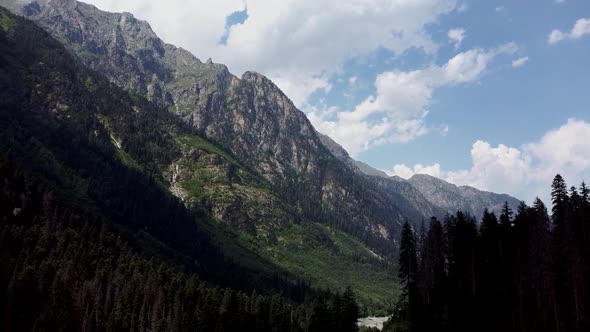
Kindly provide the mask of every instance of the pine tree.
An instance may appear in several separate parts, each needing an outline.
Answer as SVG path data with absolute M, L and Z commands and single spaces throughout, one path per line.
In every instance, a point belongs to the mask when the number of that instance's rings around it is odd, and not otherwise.
M 568 207 L 569 197 L 567 191 L 567 187 L 565 182 L 561 175 L 557 174 L 554 179 L 552 185 L 552 189 L 551 196 L 553 205 L 552 212 L 552 216 L 553 222 L 556 228 L 556 232 L 563 232 L 561 225 L 566 221 L 565 220 Z
M 414 319 L 413 314 L 416 310 L 418 304 L 416 290 L 418 263 L 417 265 L 416 246 L 413 230 L 408 221 L 403 224 L 400 243 L 399 269 L 398 274 L 402 289 L 402 294 L 400 300 L 400 305 L 404 308 L 406 320 L 410 322 Z
M 478 261 L 478 269 L 481 281 L 478 286 L 479 290 L 478 304 L 481 308 L 481 312 L 477 313 L 482 317 L 486 317 L 494 312 L 502 305 L 500 294 L 502 290 L 500 287 L 501 270 L 500 261 L 500 238 L 498 228 L 498 221 L 494 213 L 490 213 L 486 207 L 483 214 L 480 226 L 479 249 L 480 258 Z M 485 330 L 492 331 L 498 327 L 499 320 L 494 320 L 484 327 Z
M 356 302 L 355 296 L 354 292 L 350 286 L 348 286 L 343 293 L 340 299 L 339 318 L 340 323 L 340 327 L 339 331 L 347 332 L 358 332 L 358 327 L 357 323 L 359 316 L 359 308 Z
M 568 248 L 568 240 L 570 227 L 567 223 L 569 198 L 565 181 L 558 173 L 553 180 L 551 195 L 553 206 L 552 210 L 553 232 L 553 269 L 555 276 L 555 287 L 558 298 L 558 306 L 559 310 L 557 319 L 560 323 L 559 330 L 573 330 L 572 318 L 575 316 L 575 305 L 572 292 L 573 288 L 569 275 L 568 270 L 571 260 L 568 259 L 571 252 Z

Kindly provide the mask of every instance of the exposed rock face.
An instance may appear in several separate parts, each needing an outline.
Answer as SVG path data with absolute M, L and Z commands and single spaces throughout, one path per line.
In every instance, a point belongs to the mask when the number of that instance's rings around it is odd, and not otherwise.
M 384 178 L 390 177 L 385 173 L 370 166 L 360 161 L 355 160 L 349 156 L 348 152 L 341 146 L 330 138 L 329 136 L 318 133 L 318 135 L 322 143 L 334 156 L 347 164 L 354 170 L 361 174 L 372 176 L 376 176 Z
M 285 180 L 286 173 L 293 170 L 317 177 L 318 154 L 321 145 L 315 131 L 307 119 L 273 83 L 262 75 L 252 72 L 245 72 L 241 79 L 231 74 L 226 66 L 209 61 L 203 63 L 187 51 L 162 42 L 155 34 L 147 22 L 136 19 L 129 13 L 107 13 L 87 4 L 71 0 L 51 0 L 47 1 L 35 1 L 23 8 L 22 13 L 42 26 L 80 57 L 86 65 L 105 75 L 115 84 L 176 112 L 200 132 L 229 150 L 249 165 L 260 171 L 262 175 L 273 182 Z
M 505 201 L 508 202 L 510 207 L 515 211 L 520 202 L 518 199 L 505 194 L 499 194 L 483 191 L 467 186 L 456 186 L 445 181 L 428 175 L 418 174 L 407 180 L 397 176 L 390 177 L 386 174 L 363 163 L 352 159 L 343 148 L 327 136 L 319 134 L 321 141 L 336 157 L 355 169 L 357 173 L 366 175 L 374 179 L 385 193 L 390 197 L 390 201 L 395 202 L 403 215 L 411 220 L 417 220 L 426 216 L 442 216 L 447 212 L 454 213 L 458 210 L 470 213 L 478 218 L 481 217 L 485 208 L 499 214 Z
M 298 110 L 283 92 L 267 78 L 257 73 L 247 72 L 239 78 L 231 74 L 225 66 L 208 61 L 204 63 L 186 51 L 162 42 L 151 29 L 148 23 L 138 20 L 128 13 L 115 14 L 101 11 L 93 6 L 71 0 L 34 1 L 20 8 L 19 13 L 33 20 L 59 40 L 87 66 L 103 74 L 115 84 L 129 91 L 177 114 L 198 132 L 228 151 L 247 167 L 271 183 L 282 196 L 311 219 L 325 218 L 351 224 L 356 231 L 368 231 L 378 237 L 394 236 L 403 217 L 399 208 L 378 188 L 357 173 L 356 169 L 334 157 L 324 146 L 305 114 Z M 179 196 L 182 192 L 177 186 L 170 189 Z
M 106 13 L 93 6 L 71 0 L 37 0 L 25 5 L 14 0 L 0 0 L 1 4 L 33 20 L 61 42 L 87 66 L 103 74 L 113 83 L 141 97 L 145 97 L 161 108 L 174 112 L 198 132 L 228 151 L 246 167 L 267 180 L 283 198 L 310 218 L 326 218 L 353 225 L 354 232 L 367 231 L 385 241 L 397 236 L 400 222 L 405 218 L 415 221 L 439 214 L 446 209 L 426 198 L 412 186 L 386 178 L 386 174 L 351 159 L 344 150 L 328 138 L 318 134 L 303 113 L 299 111 L 282 91 L 267 78 L 255 72 L 246 72 L 239 78 L 231 74 L 226 66 L 208 61 L 204 63 L 187 51 L 161 41 L 146 22 L 137 19 L 128 13 Z M 216 206 L 213 212 L 221 218 L 236 215 L 235 210 L 243 210 L 248 201 L 237 196 L 231 205 Z M 249 213 L 235 221 L 243 227 L 252 223 L 251 218 L 269 217 Z M 171 180 L 170 190 L 182 198 L 183 189 Z M 185 175 L 180 167 L 175 177 L 180 180 Z
M 460 210 L 471 213 L 479 219 L 482 215 L 485 207 L 499 215 L 504 202 L 508 202 L 509 206 L 515 211 L 520 202 L 518 199 L 505 194 L 498 194 L 479 190 L 475 188 L 467 186 L 456 186 L 440 179 L 428 175 L 418 174 L 408 180 L 409 183 L 421 192 L 428 201 L 448 211 L 453 212 Z

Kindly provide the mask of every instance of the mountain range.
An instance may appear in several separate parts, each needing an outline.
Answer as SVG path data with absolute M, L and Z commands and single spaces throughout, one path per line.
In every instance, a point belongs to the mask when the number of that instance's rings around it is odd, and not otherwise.
M 264 280 L 269 275 L 280 275 L 286 280 L 304 279 L 316 287 L 336 289 L 352 284 L 363 305 L 375 310 L 386 308 L 398 293 L 394 259 L 403 220 L 416 224 L 433 216 L 443 218 L 447 212 L 466 211 L 479 218 L 486 208 L 496 212 L 505 201 L 514 209 L 520 201 L 516 198 L 451 184 L 428 175 L 416 175 L 408 180 L 390 176 L 350 157 L 340 145 L 316 131 L 307 118 L 271 80 L 254 71 L 235 76 L 223 65 L 201 60 L 184 49 L 162 42 L 148 24 L 127 13 L 109 13 L 75 0 L 42 0 L 30 1 L 0 0 L 0 4 L 44 30 L 47 36 L 24 23 L 17 25 L 5 15 L 0 23 L 8 41 L 2 47 L 18 49 L 22 54 L 3 53 L 0 81 L 3 112 L 3 158 L 56 192 L 64 205 L 92 211 L 126 230 L 145 252 L 172 252 L 179 260 L 213 279 L 220 277 L 220 268 L 210 257 L 227 257 L 248 272 L 249 280 Z M 201 219 L 195 230 L 187 220 L 186 213 Z M 229 280 L 225 283 L 232 287 L 246 282 Z M 190 240 L 200 238 L 198 248 Z

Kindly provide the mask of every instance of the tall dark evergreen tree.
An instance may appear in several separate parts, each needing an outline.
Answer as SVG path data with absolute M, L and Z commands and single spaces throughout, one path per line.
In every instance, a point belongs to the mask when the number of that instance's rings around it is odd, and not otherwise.
M 343 293 L 340 299 L 339 317 L 338 321 L 340 322 L 339 326 L 338 331 L 349 332 L 358 332 L 358 327 L 357 323 L 359 316 L 359 308 L 357 303 L 355 299 L 356 297 L 354 292 L 351 287 L 347 287 Z
M 553 253 L 553 270 L 555 273 L 555 285 L 558 298 L 558 317 L 560 330 L 566 331 L 574 328 L 571 323 L 575 314 L 575 302 L 570 291 L 573 287 L 568 271 L 571 262 L 567 259 L 569 253 L 571 253 L 571 245 L 568 240 L 570 236 L 571 229 L 568 223 L 569 197 L 565 180 L 558 173 L 554 178 L 552 185 L 551 197 L 553 205 L 552 211 L 553 243 L 554 248 Z
M 416 248 L 416 244 L 413 230 L 410 224 L 406 221 L 403 226 L 402 229 L 400 245 L 399 268 L 398 277 L 399 277 L 402 289 L 402 294 L 400 300 L 400 305 L 404 316 L 407 321 L 411 322 L 418 317 L 414 317 L 418 303 L 417 288 L 417 278 L 418 266 Z
M 567 186 L 564 179 L 558 173 L 554 178 L 552 185 L 551 196 L 553 205 L 552 212 L 552 219 L 557 232 L 564 232 L 563 227 L 566 218 L 568 207 L 569 198 L 567 190 Z
M 483 318 L 488 316 L 494 312 L 498 312 L 497 308 L 501 308 L 502 300 L 500 296 L 502 290 L 500 286 L 500 278 L 501 264 L 500 260 L 501 246 L 498 221 L 494 213 L 490 213 L 488 209 L 485 208 L 480 226 L 479 251 L 478 270 L 481 281 L 478 286 L 480 293 L 478 299 L 481 310 L 477 315 Z M 499 320 L 494 320 L 489 325 L 482 327 L 488 331 L 494 331 L 498 326 Z
M 503 208 L 498 222 L 494 214 L 484 210 L 478 235 L 473 218 L 461 212 L 446 217 L 444 227 L 435 219 L 431 220 L 430 227 L 424 244 L 423 263 L 416 278 L 421 284 L 420 301 L 412 307 L 419 310 L 419 318 L 414 317 L 410 325 L 403 325 L 408 320 L 387 323 L 385 331 L 399 330 L 422 331 L 461 331 L 584 332 L 590 330 L 588 282 L 590 281 L 586 229 L 589 222 L 589 191 L 585 184 L 568 191 L 564 180 L 558 175 L 552 185 L 552 214 L 550 219 L 545 205 L 539 198 L 535 199 L 531 207 L 521 202 L 514 217 L 507 203 Z M 445 240 L 449 243 L 448 250 L 444 250 Z M 441 268 L 441 261 L 446 263 L 448 268 Z

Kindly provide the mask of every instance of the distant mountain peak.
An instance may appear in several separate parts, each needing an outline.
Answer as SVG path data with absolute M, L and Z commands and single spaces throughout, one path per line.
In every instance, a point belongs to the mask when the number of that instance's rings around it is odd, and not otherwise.
M 412 204 L 426 216 L 436 210 L 425 205 L 418 205 L 417 201 L 422 199 L 443 211 L 452 212 L 459 210 L 469 213 L 479 218 L 485 209 L 499 213 L 504 202 L 508 202 L 512 208 L 516 209 L 520 201 L 515 198 L 505 194 L 498 194 L 467 186 L 459 186 L 428 174 L 415 174 L 407 180 L 395 175 L 390 177 L 383 172 L 350 157 L 344 148 L 327 136 L 319 134 L 322 143 L 333 155 L 347 163 L 351 167 L 358 172 L 368 176 L 388 179 L 379 181 L 383 187 L 398 191 L 408 203 Z M 410 185 L 418 191 L 416 192 L 408 189 L 404 184 Z
M 499 213 L 504 202 L 508 202 L 512 209 L 516 209 L 520 202 L 518 199 L 506 194 L 499 194 L 487 191 L 480 190 L 470 186 L 458 186 L 436 177 L 425 174 L 415 174 L 407 181 L 415 187 L 432 203 L 448 211 L 453 213 L 459 210 L 470 213 L 479 219 L 486 208 L 492 212 Z

